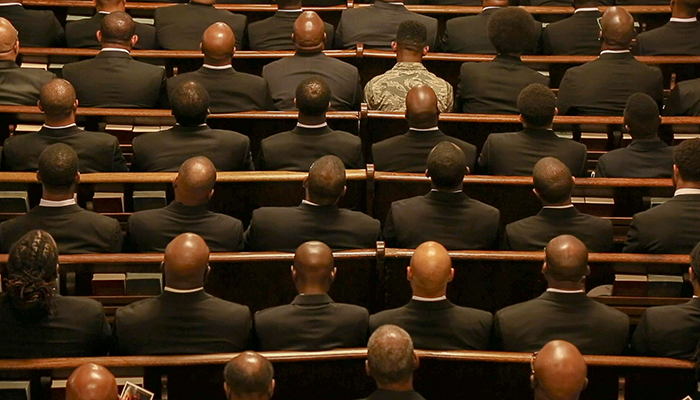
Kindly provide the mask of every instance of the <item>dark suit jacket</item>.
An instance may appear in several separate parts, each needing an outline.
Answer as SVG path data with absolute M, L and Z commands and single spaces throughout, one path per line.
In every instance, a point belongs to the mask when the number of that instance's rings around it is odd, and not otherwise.
M 389 211 L 384 228 L 383 235 L 388 247 L 405 248 L 415 248 L 427 241 L 437 241 L 450 250 L 489 249 L 495 249 L 498 244 L 498 233 L 500 213 L 498 209 L 470 198 L 464 193 L 451 193 L 434 190 L 424 196 L 419 196 L 393 202 Z
M 55 239 L 60 254 L 103 253 L 117 253 L 121 251 L 123 238 L 119 222 L 115 219 L 85 210 L 76 205 L 62 207 L 47 207 L 37 206 L 25 214 L 15 217 L 0 224 L 0 244 L 3 253 L 7 253 L 10 247 L 25 234 L 31 230 L 40 229 L 47 231 Z
M 670 22 L 658 28 L 639 34 L 637 38 L 638 47 L 640 55 L 700 55 L 700 41 L 696 40 L 700 35 L 700 22 L 687 23 L 677 22 Z
M 177 75 L 167 80 L 167 90 L 169 94 L 182 83 L 192 79 L 201 84 L 207 89 L 210 99 L 210 112 L 215 113 L 225 113 L 258 110 L 272 110 L 272 102 L 265 81 L 259 76 L 238 72 L 232 68 L 220 70 L 203 67 L 198 70 Z
M 267 50 L 294 50 L 295 47 L 292 41 L 291 36 L 294 30 L 293 26 L 296 20 L 303 11 L 278 11 L 271 17 L 249 24 L 248 29 L 248 46 L 250 50 L 262 51 Z M 332 49 L 334 33 L 334 26 L 328 23 L 324 23 L 326 36 L 325 49 Z
M 626 314 L 593 300 L 584 293 L 575 294 L 547 292 L 529 301 L 504 308 L 496 313 L 494 319 L 494 333 L 498 348 L 505 351 L 526 352 L 538 351 L 551 340 L 564 340 L 573 344 L 585 355 L 621 355 L 626 346 L 629 324 L 629 318 Z
M 102 305 L 97 301 L 82 297 L 63 297 L 55 294 L 53 301 L 53 310 L 48 316 L 38 319 L 26 319 L 19 315 L 11 305 L 8 298 L 0 299 L 0 334 L 3 339 L 0 343 L 0 358 L 23 358 L 79 357 L 106 356 L 110 346 L 110 328 L 105 317 Z
M 369 313 L 366 309 L 355 305 L 335 303 L 327 294 L 314 294 L 310 295 L 298 295 L 291 304 L 267 309 L 255 313 L 255 330 L 257 339 L 258 351 L 312 351 L 331 350 L 337 348 L 350 348 L 363 347 L 367 345 Z
M 258 169 L 269 170 L 308 171 L 311 165 L 319 158 L 326 155 L 335 155 L 343 161 L 347 169 L 361 169 L 365 167 L 362 152 L 362 145 L 359 137 L 344 131 L 335 131 L 327 127 L 312 129 L 297 126 L 291 131 L 279 133 L 262 140 L 258 165 Z
M 392 4 L 382 0 L 378 0 L 371 7 L 346 9 L 342 12 L 339 24 L 335 33 L 334 42 L 336 48 L 353 48 L 359 43 L 363 43 L 366 48 L 375 48 L 387 50 L 391 50 L 391 43 L 396 37 L 397 30 L 401 22 L 411 20 L 423 23 L 428 31 L 427 42 L 432 48 L 438 43 L 437 38 L 438 25 L 437 19 L 408 11 L 404 5 Z
M 181 203 L 174 201 L 166 207 L 159 209 L 147 210 L 134 213 L 128 218 L 128 230 L 131 248 L 138 252 L 163 252 L 170 241 L 180 234 L 187 232 L 195 233 L 201 236 L 209 247 L 211 252 L 235 252 L 243 249 L 243 227 L 241 221 L 230 216 L 209 211 L 206 205 L 198 206 L 186 206 Z
M 84 48 L 101 49 L 101 44 L 97 39 L 96 32 L 101 29 L 101 22 L 108 13 L 96 12 L 91 18 L 74 21 L 67 21 L 65 31 L 67 47 L 74 48 Z M 138 37 L 138 41 L 134 47 L 136 49 L 154 49 L 156 46 L 156 33 L 155 26 L 137 23 L 135 33 Z
M 19 40 L 22 47 L 62 47 L 65 41 L 64 31 L 52 10 L 28 10 L 19 5 L 0 6 L 0 17 L 8 19 L 19 33 Z
M 527 86 L 534 83 L 549 85 L 549 78 L 526 66 L 519 58 L 506 55 L 500 55 L 490 62 L 470 62 L 462 64 L 456 97 L 457 103 L 462 105 L 457 107 L 465 113 L 502 114 L 520 114 L 517 105 L 517 98 L 521 91 Z
M 130 55 L 120 51 L 102 51 L 95 58 L 64 65 L 62 72 L 63 78 L 71 82 L 74 87 L 81 107 L 145 108 L 156 108 L 167 103 L 165 88 L 166 77 L 164 68 L 133 60 Z
M 414 391 L 394 391 L 378 389 L 368 397 L 361 400 L 426 400 L 418 392 Z
M 630 52 L 618 54 L 601 54 L 598 59 L 567 70 L 559 86 L 557 104 L 560 115 L 622 115 L 628 98 L 634 93 L 641 92 L 651 96 L 661 108 L 663 103 L 663 78 L 660 70 L 637 61 Z
M 543 208 L 537 215 L 520 220 L 507 225 L 504 237 L 504 246 L 505 250 L 522 251 L 540 251 L 548 244 L 550 240 L 560 235 L 567 234 L 573 235 L 583 242 L 591 252 L 611 252 L 613 245 L 613 231 L 611 222 L 605 219 L 581 213 L 575 207 L 563 209 Z
M 666 105 L 663 112 L 664 115 L 675 116 L 696 116 L 700 115 L 700 78 L 679 82 L 671 91 L 667 99 Z
M 584 144 L 556 136 L 553 130 L 526 128 L 522 132 L 490 134 L 483 147 L 479 160 L 479 169 L 485 174 L 511 176 L 531 176 L 535 164 L 541 159 L 549 156 L 557 158 L 566 165 L 574 176 L 585 176 L 587 171 L 587 149 Z
M 97 132 L 87 132 L 75 126 L 70 128 L 60 129 L 52 129 L 43 126 L 39 132 L 12 136 L 5 140 L 3 147 L 3 161 L 8 169 L 14 171 L 26 171 L 35 172 L 38 168 L 38 158 L 42 151 L 49 146 L 58 143 L 68 144 L 78 154 L 80 173 L 103 172 L 126 172 L 128 169 L 117 138 L 109 134 Z
M 453 18 L 447 21 L 444 35 L 441 40 L 439 50 L 446 52 L 466 54 L 496 54 L 496 51 L 488 36 L 487 26 L 490 16 L 499 8 L 492 8 L 483 11 L 477 15 Z
M 615 0 L 616 5 L 668 5 L 668 1 L 658 0 Z
M 292 57 L 282 58 L 263 66 L 262 76 L 266 82 L 276 110 L 296 110 L 293 100 L 296 96 L 296 88 L 302 80 L 315 75 L 323 77 L 331 88 L 331 110 L 341 111 L 346 110 L 359 110 L 359 106 L 363 99 L 362 88 L 358 71 L 356 67 L 338 59 L 327 57 L 322 53 L 298 53 Z
M 377 313 L 370 317 L 370 330 L 373 332 L 383 325 L 390 324 L 396 325 L 407 331 L 413 340 L 415 349 L 438 350 L 487 350 L 490 340 L 492 325 L 492 314 L 485 311 L 453 305 L 449 300 L 430 302 L 411 300 L 408 304 L 402 307 Z
M 38 100 L 41 87 L 50 80 L 56 77 L 53 73 L 43 70 L 28 68 L 21 68 L 13 61 L 5 60 L 0 62 L 0 105 L 20 105 L 35 106 Z
M 212 129 L 207 126 L 184 127 L 177 125 L 170 129 L 158 132 L 141 135 L 133 139 L 133 153 L 132 170 L 149 172 L 168 171 L 178 171 L 182 163 L 188 159 L 197 156 L 206 156 L 211 160 L 219 171 L 251 170 L 252 166 L 249 138 L 236 132 Z
M 217 10 L 214 6 L 194 3 L 187 4 L 160 8 L 156 9 L 154 17 L 158 45 L 163 49 L 174 50 L 199 50 L 202 34 L 212 24 L 218 22 L 225 22 L 233 31 L 236 38 L 236 47 L 242 50 L 247 17 L 243 15 L 233 13 L 226 10 Z
M 468 167 L 473 170 L 477 156 L 475 146 L 459 139 L 448 136 L 438 130 L 434 131 L 418 132 L 409 129 L 408 133 L 387 139 L 372 145 L 373 160 L 376 170 L 398 172 L 425 172 L 428 155 L 434 146 L 443 141 L 449 141 L 460 147 L 465 154 Z
M 631 144 L 625 148 L 612 150 L 601 156 L 598 160 L 595 172 L 596 177 L 642 178 L 671 178 L 673 171 L 673 147 L 669 146 L 658 138 L 655 139 L 633 140 Z
M 655 357 L 667 357 L 692 360 L 700 337 L 700 299 L 695 298 L 683 304 L 648 308 L 644 313 L 634 333 L 631 344 L 634 351 L 639 355 Z
M 679 254 L 689 254 L 700 239 L 700 195 L 678 195 L 664 203 L 646 211 L 635 214 L 629 228 L 625 245 L 623 251 L 628 253 Z
M 336 205 L 324 206 L 316 206 L 303 203 L 296 207 L 263 207 L 254 211 L 251 222 L 245 234 L 245 241 L 247 249 L 254 251 L 276 251 L 295 252 L 298 246 L 310 240 L 322 241 L 334 250 L 374 248 L 380 235 L 380 222 L 363 213 L 340 208 Z
M 603 15 L 598 11 L 580 11 L 565 19 L 549 24 L 544 30 L 541 37 L 543 53 L 549 55 L 598 55 L 602 44 L 599 40 L 600 29 L 598 25 L 597 19 Z
M 192 293 L 179 294 L 165 291 L 160 296 L 136 302 L 117 310 L 114 325 L 114 333 L 117 343 L 117 353 L 125 355 L 198 354 L 239 352 L 248 348 L 252 321 L 248 307 L 222 300 L 208 294 L 203 290 Z

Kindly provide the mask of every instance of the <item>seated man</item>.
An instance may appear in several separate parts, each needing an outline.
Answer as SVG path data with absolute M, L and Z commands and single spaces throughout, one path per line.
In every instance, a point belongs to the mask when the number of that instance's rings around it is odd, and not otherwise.
M 43 192 L 40 204 L 25 214 L 15 217 L 0 224 L 0 250 L 4 253 L 27 232 L 37 229 L 45 230 L 57 241 L 59 253 L 64 254 L 97 253 L 117 253 L 121 251 L 123 238 L 119 222 L 115 219 L 82 209 L 76 204 L 75 195 L 80 178 L 78 157 L 74 150 L 66 144 L 58 143 L 45 148 L 39 156 L 37 178 L 41 182 Z
M 551 90 L 543 85 L 534 84 L 524 88 L 516 100 L 524 130 L 516 133 L 495 133 L 489 135 L 484 145 L 478 162 L 480 171 L 485 174 L 511 176 L 531 176 L 536 163 L 543 157 L 554 157 L 563 162 L 575 176 L 587 176 L 587 149 L 585 145 L 568 139 L 558 137 L 552 129 L 553 119 L 557 111 L 555 97 Z
M 247 351 L 240 354 L 227 363 L 224 369 L 224 387 L 227 400 L 268 400 L 273 396 L 275 385 L 273 365 L 266 358 L 252 351 Z
M 334 250 L 374 248 L 380 235 L 380 222 L 363 213 L 339 208 L 337 203 L 345 193 L 345 169 L 342 162 L 338 157 L 330 155 L 319 158 L 310 168 L 308 177 L 304 179 L 305 198 L 298 207 L 265 207 L 255 210 L 245 236 L 246 247 L 252 251 L 280 251 L 293 252 L 302 244 L 308 241 L 316 240 L 325 243 Z
M 532 372 L 530 380 L 535 400 L 577 400 L 582 392 L 588 385 L 587 372 L 587 366 L 579 350 L 571 343 L 561 340 L 555 340 L 546 344 L 537 354 L 533 354 L 531 365 Z
M 439 130 L 438 119 L 440 112 L 436 94 L 430 87 L 423 85 L 418 85 L 409 90 L 406 96 L 406 116 L 409 126 L 409 130 L 406 134 L 393 137 L 372 145 L 372 155 L 376 170 L 396 172 L 424 172 L 426 168 L 426 160 L 431 150 L 440 142 L 449 141 L 461 148 L 466 158 L 467 167 L 473 168 L 476 161 L 476 147 L 464 141 L 446 135 Z
M 541 36 L 542 50 L 544 54 L 551 55 L 598 55 L 601 49 L 600 38 L 600 29 L 598 24 L 598 20 L 602 15 L 598 8 L 598 0 L 574 0 L 573 3 L 575 10 L 573 15 L 565 19 L 549 24 L 543 31 Z
M 114 332 L 117 341 L 116 352 L 123 355 L 193 354 L 237 352 L 247 348 L 251 329 L 251 316 L 248 307 L 243 306 L 216 298 L 206 293 L 203 286 L 209 272 L 209 250 L 203 239 L 196 234 L 186 233 L 176 237 L 166 248 L 164 256 L 163 269 L 165 285 L 164 292 L 159 296 L 132 303 L 117 310 L 114 325 Z
M 630 225 L 627 235 L 627 239 L 623 251 L 627 253 L 678 254 L 689 254 L 700 239 L 700 139 L 693 139 L 684 141 L 674 149 L 673 179 L 676 190 L 672 199 L 649 210 L 635 214 Z
M 664 108 L 663 114 L 669 116 L 700 116 L 700 78 L 680 82 L 676 84 L 674 88 L 670 92 Z
M 530 68 L 521 61 L 520 56 L 524 51 L 533 48 L 539 36 L 539 31 L 532 16 L 525 10 L 516 7 L 497 10 L 489 19 L 488 26 L 488 35 L 498 54 L 492 62 L 470 62 L 462 64 L 460 74 L 457 96 L 457 109 L 465 113 L 488 114 L 518 114 L 517 102 L 518 94 L 527 86 L 534 83 L 538 83 L 547 86 L 550 79 Z
M 294 30 L 293 26 L 298 17 L 302 14 L 302 0 L 275 0 L 278 9 L 273 16 L 249 24 L 247 30 L 249 50 L 262 51 L 295 50 L 295 46 L 291 36 Z M 324 23 L 324 29 L 326 34 L 325 45 L 326 49 L 333 49 L 334 28 L 332 24 Z M 304 1 L 306 6 L 311 5 Z
M 37 171 L 39 156 L 45 148 L 56 143 L 63 143 L 69 145 L 78 155 L 80 172 L 84 173 L 99 172 L 127 172 L 127 165 L 116 137 L 102 132 L 88 132 L 77 127 L 75 121 L 78 104 L 75 91 L 68 81 L 61 79 L 53 79 L 44 85 L 41 89 L 38 107 L 44 114 L 44 125 L 39 131 L 20 135 L 15 135 L 5 140 L 3 147 L 3 161 L 7 169 L 14 171 Z
M 166 247 L 175 237 L 186 232 L 196 233 L 202 237 L 212 252 L 235 252 L 243 249 L 243 227 L 241 221 L 230 216 L 212 212 L 207 209 L 207 204 L 213 194 L 217 176 L 216 169 L 211 161 L 203 156 L 187 159 L 180 168 L 177 176 L 173 182 L 175 200 L 164 208 L 135 212 L 128 218 L 128 228 L 130 248 L 138 252 L 164 252 Z
M 203 33 L 208 27 L 217 22 L 225 22 L 235 34 L 236 47 L 242 50 L 244 34 L 247 19 L 245 15 L 236 14 L 226 10 L 219 10 L 214 7 L 216 0 L 191 0 L 188 4 L 157 8 L 154 15 L 157 41 L 161 48 L 169 50 L 198 50 Z
M 660 107 L 663 103 L 663 78 L 660 70 L 637 61 L 629 50 L 631 43 L 635 36 L 634 19 L 626 10 L 620 7 L 612 7 L 607 10 L 601 20 L 602 34 L 602 48 L 599 58 L 586 64 L 568 69 L 564 75 L 560 84 L 557 105 L 561 115 L 622 115 L 627 100 L 633 93 L 640 92 L 647 94 L 655 100 Z
M 129 54 L 132 48 L 137 42 L 139 37 L 135 35 L 135 24 L 130 16 L 124 12 L 116 11 L 102 18 L 101 27 L 97 34 L 102 46 L 101 51 L 95 58 L 64 65 L 62 74 L 75 88 L 81 107 L 156 108 L 167 103 L 165 88 L 166 77 L 164 68 L 134 60 Z
M 16 61 L 19 54 L 20 44 L 18 37 L 18 32 L 15 28 L 7 19 L 0 17 L 0 79 L 3 83 L 0 87 L 0 105 L 20 105 L 31 106 L 36 105 L 39 98 L 39 93 L 42 86 L 51 79 L 55 78 L 55 74 L 45 70 L 30 68 L 21 68 L 17 65 Z
M 607 355 L 621 355 L 626 346 L 630 318 L 625 314 L 588 297 L 585 292 L 585 278 L 590 272 L 588 265 L 588 250 L 581 241 L 570 235 L 562 235 L 551 240 L 545 249 L 545 261 L 542 272 L 548 284 L 548 290 L 539 297 L 529 301 L 504 308 L 497 312 L 494 318 L 494 332 L 498 349 L 505 351 L 524 352 L 538 351 L 548 342 L 556 339 L 565 340 L 573 344 L 584 354 Z
M 170 99 L 172 112 L 178 124 L 170 129 L 138 136 L 133 139 L 133 153 L 132 170 L 145 172 L 168 171 L 177 171 L 187 159 L 197 156 L 205 156 L 213 162 L 218 171 L 252 170 L 252 165 L 249 138 L 237 132 L 213 129 L 206 125 L 209 103 L 209 95 L 202 85 L 194 81 L 186 81 L 173 91 Z
M 30 10 L 23 8 L 22 1 L 10 0 L 2 0 L 0 3 L 0 17 L 5 18 L 11 22 L 13 26 L 17 28 L 19 39 L 23 46 L 28 47 L 60 47 L 65 43 L 64 31 L 56 16 L 52 10 Z
M 340 158 L 347 169 L 361 169 L 365 168 L 362 150 L 362 143 L 358 136 L 342 131 L 335 131 L 329 128 L 326 122 L 326 113 L 330 104 L 331 96 L 331 88 L 323 78 L 318 76 L 313 76 L 303 80 L 297 88 L 294 102 L 299 110 L 297 126 L 291 131 L 279 133 L 263 139 L 257 164 L 258 169 L 269 170 L 307 171 L 313 162 L 324 155 L 334 155 Z
M 651 97 L 642 93 L 634 93 L 628 100 L 624 112 L 624 119 L 626 128 L 632 137 L 632 141 L 626 148 L 616 149 L 603 154 L 598 160 L 594 176 L 598 177 L 641 178 L 671 178 L 673 174 L 673 148 L 659 139 L 658 132 L 661 121 L 657 104 Z
M 387 216 L 383 234 L 387 247 L 404 248 L 415 248 L 425 241 L 433 240 L 452 250 L 485 249 L 495 249 L 498 244 L 499 221 L 500 215 L 499 210 L 469 197 L 462 191 L 464 176 L 469 173 L 464 152 L 456 145 L 450 142 L 441 142 L 433 148 L 428 157 L 426 176 L 430 177 L 432 190 L 426 195 L 393 202 Z
M 422 57 L 429 52 L 430 46 L 426 43 L 427 35 L 425 26 L 419 22 L 409 20 L 403 22 L 399 25 L 395 40 L 391 44 L 392 50 L 397 54 L 395 66 L 389 71 L 370 80 L 365 87 L 365 100 L 370 110 L 391 111 L 406 111 L 406 95 L 411 88 L 420 85 L 426 85 L 432 88 L 438 98 L 438 106 L 441 112 L 452 112 L 454 103 L 453 88 L 449 83 L 430 72 L 422 65 Z
M 574 236 L 583 242 L 590 251 L 597 252 L 610 252 L 613 247 L 613 227 L 609 220 L 581 213 L 572 204 L 571 195 L 575 185 L 575 181 L 569 169 L 560 161 L 552 157 L 547 157 L 540 160 L 533 169 L 534 192 L 543 205 L 542 209 L 538 214 L 507 225 L 504 234 L 504 246 L 505 250 L 522 251 L 539 251 L 546 246 L 550 240 L 560 235 L 569 234 Z
M 69 377 L 66 383 L 66 400 L 119 400 L 117 384 L 115 377 L 109 370 L 102 366 L 91 363 L 88 363 L 76 368 Z
M 380 312 L 370 317 L 370 329 L 374 331 L 387 324 L 398 325 L 410 334 L 415 346 L 419 349 L 434 350 L 487 350 L 490 340 L 493 316 L 489 312 L 453 305 L 446 297 L 447 284 L 453 279 L 454 271 L 451 267 L 451 259 L 445 248 L 437 242 L 425 242 L 416 248 L 407 271 L 407 277 L 411 284 L 413 298 L 408 304 L 400 308 Z
M 271 100 L 264 79 L 258 76 L 236 71 L 232 66 L 232 60 L 235 49 L 235 35 L 229 26 L 222 22 L 218 22 L 211 25 L 203 34 L 201 44 L 201 49 L 204 54 L 204 63 L 202 67 L 195 71 L 179 74 L 167 80 L 167 87 L 169 95 L 184 82 L 192 80 L 201 84 L 208 92 L 210 99 L 209 110 L 214 113 L 226 113 L 259 110 L 267 110 L 272 108 Z
M 671 17 L 668 23 L 660 27 L 639 34 L 637 39 L 639 55 L 700 55 L 700 42 L 693 39 L 700 36 L 700 22 L 697 21 L 697 15 L 700 4 L 700 0 L 675 0 L 670 2 L 671 10 Z
M 507 0 L 483 0 L 482 4 L 483 8 L 481 13 L 474 15 L 460 17 L 449 19 L 446 24 L 445 31 L 438 50 L 451 53 L 472 54 L 497 54 L 496 50 L 488 36 L 488 21 L 493 13 L 502 8 L 508 7 L 509 3 Z
M 96 32 L 101 29 L 101 22 L 107 14 L 117 11 L 126 12 L 126 0 L 95 0 L 95 9 L 96 13 L 90 18 L 74 21 L 68 21 L 66 24 L 66 37 L 67 47 L 74 48 L 86 48 L 99 49 L 102 47 L 100 41 L 97 39 Z M 136 23 L 135 34 L 139 38 L 133 49 L 152 49 L 156 47 L 156 33 L 155 28 L 151 25 Z
M 255 327 L 258 349 L 262 351 L 312 351 L 329 350 L 337 348 L 350 348 L 363 347 L 367 339 L 369 314 L 366 309 L 355 305 L 335 303 L 327 294 L 336 275 L 332 250 L 322 242 L 312 241 L 303 244 L 296 250 L 292 270 L 292 277 L 299 294 L 291 304 L 262 310 L 255 314 Z

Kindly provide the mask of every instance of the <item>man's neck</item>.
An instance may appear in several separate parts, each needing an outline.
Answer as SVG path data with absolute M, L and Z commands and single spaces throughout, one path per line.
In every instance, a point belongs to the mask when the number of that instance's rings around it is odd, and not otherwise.
M 208 200 L 204 201 L 201 201 L 203 200 L 198 198 L 196 199 L 186 197 L 188 196 L 179 195 L 176 191 L 175 196 L 175 201 L 189 207 L 195 207 L 208 204 Z
M 397 62 L 415 62 L 419 63 L 422 62 L 422 54 L 423 53 L 404 50 L 399 50 L 396 52 L 397 56 Z
M 0 56 L 0 61 L 11 61 L 16 62 L 17 54 L 14 54 L 14 52 L 10 52 L 6 53 L 2 56 Z
M 102 45 L 102 49 L 110 48 L 111 49 L 122 49 L 126 50 L 130 52 L 131 50 L 131 46 L 129 45 L 118 44 L 112 43 L 103 43 Z
M 45 121 L 44 122 L 45 125 L 51 127 L 61 127 L 73 124 L 75 123 L 75 117 L 76 116 L 72 115 L 70 117 L 62 118 L 49 118 L 45 117 Z
M 412 291 L 412 295 L 414 296 L 423 298 L 428 299 L 434 299 L 446 296 L 446 289 L 441 290 L 434 292 L 427 292 L 420 290 L 413 289 Z
M 676 190 L 681 189 L 700 189 L 700 182 L 695 182 L 678 180 L 676 183 Z
M 602 46 L 601 47 L 601 52 L 604 51 L 608 50 L 613 51 L 629 51 L 630 48 L 629 43 L 627 46 L 613 45 L 603 42 Z
M 532 126 L 527 123 L 523 121 L 522 124 L 525 129 L 542 130 L 552 130 L 553 126 L 553 125 L 551 122 L 549 125 L 540 127 Z
M 74 191 L 66 192 L 59 193 L 48 191 L 45 187 L 42 192 L 42 199 L 48 200 L 51 201 L 62 201 L 72 199 L 74 198 Z
M 547 277 L 548 288 L 566 291 L 574 291 L 585 290 L 585 283 L 581 282 L 557 281 Z
M 206 64 L 214 66 L 232 66 L 232 58 L 230 58 L 222 60 L 216 60 L 209 58 L 205 56 L 204 59 L 204 64 Z
M 570 197 L 569 199 L 563 202 L 553 203 L 549 203 L 545 201 L 541 200 L 543 208 L 544 207 L 561 207 L 573 205 Z
M 281 6 L 278 6 L 278 10 L 297 10 L 301 11 L 302 9 L 302 4 L 300 3 L 297 3 L 293 4 L 289 4 Z
M 126 12 L 126 8 L 124 7 L 118 7 L 120 6 L 112 7 L 109 6 L 101 8 L 95 8 L 98 13 L 103 13 L 122 12 Z
M 323 285 L 301 284 L 297 286 L 297 291 L 299 294 L 308 295 L 327 294 L 329 288 Z
M 682 7 L 680 7 L 677 2 L 672 10 L 672 14 L 671 17 L 674 18 L 690 18 L 697 17 L 698 12 L 697 8 L 696 10 L 692 10 Z
M 459 184 L 451 188 L 439 188 L 435 186 L 435 185 L 431 183 L 431 189 L 435 190 L 439 192 L 453 193 L 455 192 L 462 191 L 463 189 L 463 182 L 460 182 Z
M 323 46 L 313 50 L 302 49 L 296 48 L 295 50 L 297 54 L 309 55 L 313 55 L 317 54 L 322 53 L 323 49 Z
M 412 391 L 413 389 L 412 379 L 408 380 L 410 381 L 399 383 L 389 384 L 383 385 L 377 384 L 378 389 L 389 391 Z
M 306 125 L 318 125 L 322 124 L 326 122 L 326 118 L 325 114 L 323 115 L 315 116 L 311 116 L 303 114 L 300 113 L 298 119 L 298 123 Z

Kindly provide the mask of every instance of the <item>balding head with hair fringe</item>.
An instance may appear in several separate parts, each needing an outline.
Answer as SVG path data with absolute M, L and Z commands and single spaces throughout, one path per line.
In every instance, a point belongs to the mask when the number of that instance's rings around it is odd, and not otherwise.
M 184 127 L 196 126 L 205 123 L 209 112 L 210 98 L 208 92 L 204 86 L 198 82 L 193 80 L 184 81 L 170 93 L 169 99 L 172 112 L 178 124 Z
M 545 249 L 545 268 L 543 268 L 544 275 L 555 281 L 564 282 L 581 283 L 586 275 L 589 273 L 588 262 L 588 250 L 585 244 L 575 237 L 571 235 L 561 235 L 551 240 Z
M 130 48 L 135 43 L 135 29 L 136 25 L 131 16 L 125 12 L 120 11 L 116 11 L 110 13 L 102 19 L 100 32 L 98 30 L 98 35 L 103 48 L 112 45 L 118 45 Z
M 175 192 L 176 201 L 188 206 L 196 206 L 206 204 L 212 196 L 217 177 L 216 169 L 214 165 L 207 157 L 201 156 L 197 156 L 187 160 L 182 164 L 174 181 L 173 185 Z
M 19 49 L 19 45 L 18 32 L 9 20 L 0 17 L 0 60 L 16 60 Z
M 76 93 L 71 83 L 63 79 L 52 79 L 41 87 L 38 105 L 40 109 L 44 112 L 46 118 L 53 119 L 60 119 L 68 117 L 75 112 L 77 107 Z
M 568 167 L 561 161 L 553 157 L 545 157 L 536 163 L 533 169 L 533 182 L 536 193 L 544 205 L 561 205 L 570 203 L 571 195 L 575 185 L 572 175 Z
M 345 194 L 346 174 L 343 162 L 337 156 L 329 155 L 320 158 L 310 166 L 308 177 L 304 181 L 304 187 L 306 188 L 307 200 L 319 205 L 326 205 L 335 204 Z
M 272 364 L 264 357 L 253 351 L 247 351 L 242 353 L 227 363 L 224 370 L 225 388 L 228 400 L 267 400 L 273 395 L 275 383 L 274 380 L 274 370 Z
M 383 325 L 376 330 L 370 337 L 367 346 L 368 357 L 366 366 L 368 374 L 372 376 L 380 389 L 385 386 L 400 384 L 408 384 L 412 382 L 413 373 L 418 365 L 417 357 L 415 354 L 412 340 L 409 334 L 401 328 L 395 325 Z

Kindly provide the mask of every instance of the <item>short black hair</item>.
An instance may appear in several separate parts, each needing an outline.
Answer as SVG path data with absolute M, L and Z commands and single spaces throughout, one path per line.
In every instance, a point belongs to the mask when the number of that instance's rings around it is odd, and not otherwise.
M 488 34 L 491 41 L 498 53 L 520 54 L 529 49 L 534 49 L 536 41 L 539 36 L 534 18 L 526 11 L 520 8 L 514 7 L 508 7 L 497 10 L 490 16 L 487 26 Z
M 396 42 L 398 46 L 404 49 L 417 52 L 421 52 L 423 48 L 427 45 L 427 30 L 424 24 L 420 22 L 411 20 L 407 20 L 400 23 L 397 31 Z
M 245 351 L 226 364 L 224 371 L 224 375 L 225 381 L 231 392 L 238 395 L 247 394 L 267 394 L 274 376 L 274 370 L 272 364 L 264 357 L 252 351 Z
M 322 116 L 327 112 L 331 98 L 331 89 L 326 80 L 319 76 L 313 76 L 303 80 L 296 88 L 296 104 L 300 113 L 309 116 Z
M 525 122 L 531 127 L 540 128 L 549 126 L 552 122 L 555 114 L 556 106 L 556 97 L 548 87 L 540 84 L 530 84 L 521 91 L 517 100 L 517 106 Z
M 629 97 L 624 110 L 624 122 L 629 128 L 630 135 L 634 138 L 649 138 L 657 136 L 660 124 L 659 109 L 657 104 L 649 95 L 642 93 L 635 93 Z
M 41 87 L 39 99 L 42 109 L 46 116 L 57 118 L 71 115 L 73 111 L 76 99 L 76 93 L 71 83 L 63 79 L 52 79 Z
M 344 164 L 337 156 L 328 155 L 320 158 L 311 165 L 307 181 L 308 189 L 312 201 L 320 204 L 324 204 L 335 201 L 342 195 L 346 182 L 346 176 Z
M 443 141 L 436 145 L 429 154 L 427 161 L 427 171 L 434 186 L 439 189 L 448 189 L 453 188 L 463 181 L 467 166 L 467 162 L 465 154 L 458 146 L 451 142 L 447 141 Z
M 75 183 L 77 175 L 79 171 L 79 160 L 75 151 L 68 145 L 61 143 L 57 143 L 48 147 L 42 151 L 38 159 L 38 176 L 44 186 L 52 189 L 67 190 Z
M 678 168 L 680 176 L 684 181 L 693 182 L 700 182 L 700 139 L 696 138 L 683 141 L 678 145 L 674 149 L 673 155 L 674 163 Z
M 402 383 L 408 381 L 411 377 L 415 369 L 414 356 L 414 348 L 412 340 L 410 336 L 406 331 L 399 327 L 394 325 L 383 325 L 373 332 L 370 337 L 367 345 L 368 357 L 368 363 L 370 370 L 372 376 L 378 384 L 383 385 Z
M 101 26 L 102 43 L 113 43 L 125 45 L 128 45 L 135 33 L 136 24 L 134 22 L 131 16 L 125 12 L 117 11 L 110 13 L 102 19 Z
M 536 163 L 533 169 L 533 181 L 536 191 L 543 201 L 549 204 L 556 204 L 564 202 L 570 199 L 571 194 L 575 186 L 569 168 L 561 161 L 553 157 L 545 157 Z
M 206 122 L 206 119 L 209 112 L 209 105 L 210 99 L 206 88 L 199 83 L 193 80 L 189 80 L 184 82 L 172 91 L 169 98 L 172 112 L 177 122 L 182 126 L 195 126 Z

